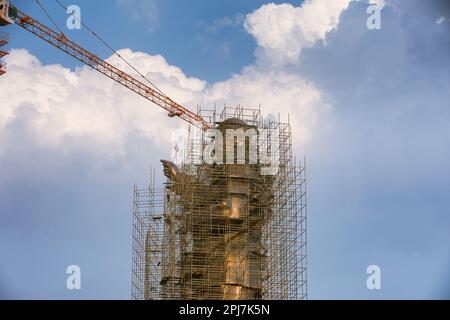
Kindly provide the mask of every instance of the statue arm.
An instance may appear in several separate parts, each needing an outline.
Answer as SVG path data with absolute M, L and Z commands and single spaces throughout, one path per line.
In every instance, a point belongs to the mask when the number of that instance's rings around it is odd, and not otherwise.
M 178 179 L 180 175 L 180 171 L 178 167 L 173 163 L 169 161 L 165 160 L 161 160 L 161 162 L 163 165 L 164 175 L 172 181 L 176 182 L 177 177 Z

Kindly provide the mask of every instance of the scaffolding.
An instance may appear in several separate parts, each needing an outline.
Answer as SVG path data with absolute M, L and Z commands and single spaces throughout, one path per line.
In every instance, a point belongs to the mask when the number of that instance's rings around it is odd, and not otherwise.
M 277 171 L 271 174 L 262 174 L 265 165 L 260 162 L 252 162 L 249 156 L 254 143 L 250 137 L 244 139 L 244 158 L 238 158 L 239 140 L 234 138 L 223 145 L 224 158 L 231 150 L 234 162 L 214 163 L 210 164 L 200 161 L 206 146 L 211 143 L 211 137 L 204 132 L 190 132 L 185 145 L 184 160 L 179 168 L 174 166 L 165 168 L 167 181 L 163 188 L 155 188 L 155 173 L 151 174 L 151 182 L 146 189 L 134 188 L 133 268 L 132 298 L 139 300 L 167 299 L 172 300 L 290 300 L 307 299 L 306 222 L 306 167 L 304 162 L 297 163 L 292 154 L 292 136 L 290 123 L 277 120 L 264 120 L 259 109 L 249 109 L 239 106 L 235 108 L 225 107 L 221 113 L 211 110 L 198 109 L 198 114 L 204 118 L 210 125 L 224 134 L 228 130 L 254 130 L 260 134 L 264 130 L 268 133 L 263 140 L 258 140 L 257 151 L 266 150 L 277 163 Z
M 0 32 L 0 47 L 4 46 L 8 44 L 9 38 L 8 34 L 4 32 Z M 7 63 L 0 60 L 0 76 L 6 73 L 7 69 Z M 0 50 L 0 58 L 2 58 L 7 55 L 10 54 L 6 51 L 2 50 Z

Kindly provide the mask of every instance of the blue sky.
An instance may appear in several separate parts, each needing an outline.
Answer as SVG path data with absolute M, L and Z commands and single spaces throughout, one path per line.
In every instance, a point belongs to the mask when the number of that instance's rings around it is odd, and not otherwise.
M 142 51 L 152 54 L 162 54 L 173 65 L 181 66 L 187 75 L 200 77 L 211 82 L 227 79 L 231 73 L 239 72 L 241 68 L 253 62 L 253 52 L 255 45 L 253 38 L 245 32 L 242 23 L 230 26 L 220 25 L 222 18 L 238 19 L 258 8 L 266 2 L 259 0 L 241 1 L 237 0 L 223 1 L 212 1 L 194 0 L 189 2 L 172 0 L 162 1 L 152 1 L 157 5 L 149 7 L 155 12 L 156 18 L 150 20 L 143 16 L 134 17 L 132 11 L 140 8 L 140 1 L 130 1 L 118 6 L 115 0 L 104 0 L 90 1 L 75 1 L 82 9 L 82 16 L 85 23 L 103 37 L 114 48 L 130 48 L 136 51 Z M 11 31 L 15 44 L 20 44 L 39 56 L 42 63 L 63 63 L 68 66 L 77 66 L 76 61 L 57 52 L 46 44 L 21 31 Z M 102 56 L 108 56 L 110 52 L 89 35 L 87 31 L 69 30 L 64 31 L 73 39 L 81 42 L 87 48 Z M 53 28 L 54 27 L 34 1 L 19 1 L 14 1 L 25 12 Z M 65 26 L 66 16 L 62 8 L 53 1 L 45 1 L 46 7 L 59 26 Z M 107 19 L 99 18 L 99 13 Z M 300 1 L 292 1 L 287 3 L 297 3 Z M 273 1 L 280 4 L 284 1 Z
M 367 30 L 367 1 L 336 0 L 334 9 L 328 1 L 312 0 L 313 5 L 301 7 L 300 1 L 199 1 L 113 1 L 71 1 L 81 7 L 83 20 L 117 49 L 129 48 L 122 53 L 179 102 L 193 108 L 198 104 L 223 103 L 253 105 L 261 103 L 264 114 L 289 113 L 295 126 L 295 155 L 308 158 L 309 293 L 311 299 L 415 299 L 450 298 L 450 207 L 447 200 L 450 187 L 450 63 L 450 8 L 446 1 L 387 0 L 382 10 L 382 29 Z M 170 158 L 170 131 L 184 125 L 166 116 L 152 106 L 77 63 L 18 27 L 7 28 L 11 38 L 8 74 L 0 78 L 0 227 L 0 298 L 125 299 L 130 298 L 132 189 L 134 183 L 145 185 L 150 164 L 160 171 L 159 158 Z M 67 35 L 103 57 L 110 57 L 109 52 L 85 32 L 67 30 Z M 67 291 L 65 268 L 72 264 L 80 265 L 82 272 L 82 291 Z M 373 264 L 380 265 L 382 272 L 382 290 L 369 291 L 366 287 L 366 267 Z M 22 10 L 50 25 L 34 2 L 14 1 Z M 45 1 L 50 12 L 64 27 L 64 13 L 51 1 Z

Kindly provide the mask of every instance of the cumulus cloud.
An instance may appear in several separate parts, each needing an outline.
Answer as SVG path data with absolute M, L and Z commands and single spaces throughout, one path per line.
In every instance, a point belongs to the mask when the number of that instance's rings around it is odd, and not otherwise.
M 170 131 L 182 124 L 165 116 L 164 111 L 91 69 L 84 67 L 74 71 L 55 65 L 42 65 L 34 56 L 23 50 L 13 50 L 7 60 L 10 69 L 5 77 L 0 78 L 0 82 L 5 89 L 0 92 L 0 98 L 7 102 L 0 116 L 0 129 L 4 146 L 8 130 L 16 124 L 20 123 L 36 135 L 38 143 L 55 147 L 68 148 L 67 139 L 84 139 L 94 153 L 108 154 L 112 157 L 122 154 L 130 134 L 138 133 L 151 141 L 169 143 Z M 209 106 L 215 103 L 234 105 L 241 104 L 251 107 L 262 105 L 264 113 L 275 115 L 280 112 L 293 114 L 296 142 L 303 143 L 309 141 L 318 122 L 325 117 L 330 108 L 324 96 L 312 82 L 303 78 L 295 71 L 279 67 L 268 68 L 259 60 L 225 81 L 209 85 L 200 79 L 186 76 L 180 68 L 168 64 L 164 57 L 123 49 L 118 52 L 163 91 L 167 93 L 176 101 L 194 110 L 197 104 Z M 299 58 L 302 49 L 309 47 L 326 38 L 327 33 L 337 28 L 341 13 L 348 7 L 350 0 L 329 1 L 319 0 L 308 0 L 298 7 L 286 4 L 267 4 L 245 17 L 245 28 L 258 42 L 257 52 L 261 52 L 277 61 L 294 61 Z M 215 27 L 235 26 L 244 20 L 241 14 L 233 18 L 218 20 L 214 23 Z M 134 74 L 133 70 L 114 54 L 106 60 L 121 69 Z M 117 0 L 118 5 L 129 5 L 140 12 L 140 0 Z M 8 95 L 16 98 L 8 101 Z
M 8 130 L 20 123 L 36 135 L 36 142 L 43 145 L 63 148 L 67 147 L 66 140 L 70 138 L 83 138 L 85 145 L 96 144 L 92 148 L 93 152 L 120 156 L 129 135 L 137 132 L 152 141 L 169 143 L 167 135 L 161 134 L 176 128 L 177 124 L 166 117 L 164 111 L 93 70 L 86 68 L 72 71 L 59 65 L 43 65 L 25 49 L 14 49 L 8 57 L 9 72 L 0 81 L 2 88 L 0 99 L 4 101 L 0 115 L 0 142 L 0 153 L 5 144 Z M 162 90 L 169 92 L 180 103 L 191 105 L 199 100 L 200 95 L 206 84 L 198 79 L 186 77 L 180 69 L 169 65 L 163 57 L 150 55 L 125 49 L 118 52 L 135 65 L 145 74 L 156 82 Z M 116 57 L 111 57 L 108 61 L 123 68 L 123 62 Z
M 241 74 L 235 75 L 230 79 L 213 85 L 209 88 L 205 94 L 205 101 L 213 101 L 220 104 L 225 104 L 235 105 L 239 104 L 256 107 L 261 104 L 263 114 L 268 117 L 276 118 L 281 111 L 283 120 L 287 121 L 286 114 L 295 115 L 291 120 L 294 132 L 294 141 L 299 145 L 307 143 L 311 138 L 312 133 L 316 128 L 318 121 L 326 116 L 330 108 L 325 102 L 321 92 L 310 82 L 295 73 L 291 73 L 279 70 L 265 71 L 259 70 L 255 65 L 244 69 Z
M 283 62 L 297 62 L 302 50 L 302 49 L 311 47 L 319 41 L 324 41 L 327 34 L 338 27 L 340 14 L 348 7 L 351 0 L 305 0 L 302 5 L 297 7 L 290 4 L 266 4 L 247 16 L 245 22 L 245 28 L 256 40 L 259 46 L 265 50 L 264 54 L 268 55 L 272 61 Z
M 71 146 L 67 143 L 67 139 L 80 139 L 95 154 L 113 157 L 122 155 L 128 138 L 131 134 L 138 133 L 152 142 L 170 144 L 170 131 L 181 125 L 180 120 L 168 118 L 163 110 L 91 69 L 84 67 L 74 72 L 59 65 L 43 65 L 25 49 L 14 49 L 8 57 L 9 72 L 0 81 L 3 89 L 0 93 L 0 99 L 5 102 L 0 116 L 1 152 L 10 141 L 7 132 L 19 124 L 36 136 L 36 143 L 46 146 L 65 149 Z M 193 109 L 199 103 L 209 106 L 215 103 L 219 105 L 227 104 L 232 105 L 242 104 L 247 106 L 256 107 L 261 104 L 266 115 L 275 115 L 279 112 L 295 114 L 296 141 L 305 142 L 310 139 L 311 133 L 319 118 L 325 115 L 328 107 L 323 101 L 321 92 L 310 83 L 294 73 L 274 70 L 269 72 L 260 70 L 255 66 L 250 66 L 226 81 L 207 86 L 203 80 L 186 77 L 180 68 L 169 65 L 162 56 L 153 56 L 140 52 L 123 49 L 118 53 L 134 65 L 164 92 L 169 93 L 174 100 Z M 122 69 L 133 73 L 125 63 L 114 55 L 107 60 Z
M 136 132 L 155 142 L 169 143 L 170 132 L 181 124 L 165 117 L 164 112 L 154 105 L 94 71 L 86 67 L 73 71 L 58 65 L 43 65 L 25 50 L 13 50 L 7 59 L 9 70 L 7 76 L 0 79 L 5 89 L 0 94 L 0 98 L 7 102 L 0 117 L 0 125 L 4 145 L 10 127 L 19 123 L 36 135 L 38 143 L 55 147 L 68 148 L 67 139 L 85 139 L 86 145 L 91 145 L 92 152 L 106 154 L 112 157 L 122 154 L 129 135 Z M 321 117 L 325 116 L 329 108 L 321 92 L 309 81 L 304 79 L 297 73 L 281 68 L 267 68 L 257 61 L 226 81 L 209 85 L 197 78 L 187 77 L 179 67 L 169 65 L 164 57 L 123 49 L 119 53 L 175 100 L 193 109 L 198 104 L 209 105 L 216 104 L 245 105 L 251 107 L 263 106 L 264 113 L 275 115 L 279 112 L 296 114 L 294 122 L 296 142 L 305 143 L 311 138 L 312 132 Z M 248 15 L 245 20 L 246 29 L 258 40 L 259 49 L 270 55 L 275 51 L 285 53 L 285 58 L 296 59 L 302 49 L 325 39 L 327 33 L 337 27 L 340 14 L 348 5 L 349 1 L 328 1 L 316 0 L 306 2 L 300 7 L 283 4 L 279 5 L 269 4 Z M 135 73 L 121 59 L 113 55 L 107 61 L 128 72 Z M 229 25 L 231 21 L 225 20 L 218 25 Z M 8 101 L 7 96 L 18 97 Z
M 265 115 L 277 115 L 280 111 L 284 114 L 292 114 L 295 141 L 298 145 L 302 146 L 310 140 L 320 121 L 324 121 L 331 108 L 326 96 L 310 81 L 301 76 L 295 69 L 284 68 L 285 64 L 298 64 L 303 49 L 312 47 L 319 42 L 324 42 L 328 33 L 337 29 L 341 14 L 349 5 L 352 0 L 327 1 L 323 0 L 306 0 L 299 6 L 294 6 L 290 4 L 266 4 L 245 17 L 244 24 L 246 31 L 254 37 L 258 45 L 255 51 L 256 60 L 254 64 L 246 67 L 239 74 L 233 75 L 230 79 L 209 86 L 205 93 L 204 101 L 234 104 L 241 104 L 255 107 L 261 104 Z M 231 22 L 226 18 L 226 25 Z

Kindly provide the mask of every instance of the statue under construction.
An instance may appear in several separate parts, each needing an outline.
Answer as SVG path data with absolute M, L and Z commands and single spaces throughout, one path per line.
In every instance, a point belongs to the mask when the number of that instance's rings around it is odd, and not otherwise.
M 201 161 L 205 148 L 214 138 L 204 132 L 197 134 L 191 133 L 184 147 L 183 160 L 179 166 L 171 162 L 162 160 L 167 181 L 164 188 L 155 189 L 154 174 L 148 188 L 142 189 L 135 188 L 134 208 L 133 275 L 132 295 L 134 299 L 233 300 L 254 300 L 265 299 L 286 300 L 307 298 L 306 267 L 306 174 L 304 164 L 296 164 L 292 154 L 292 141 L 290 124 L 277 121 L 263 121 L 259 110 L 239 108 L 225 108 L 221 114 L 212 111 L 199 111 L 199 115 L 208 120 L 212 128 L 225 137 L 230 132 L 256 132 L 257 138 L 245 135 L 243 140 L 233 136 L 231 140 L 226 138 L 213 153 L 223 152 L 223 161 Z M 270 157 L 272 164 L 252 158 L 252 150 Z

